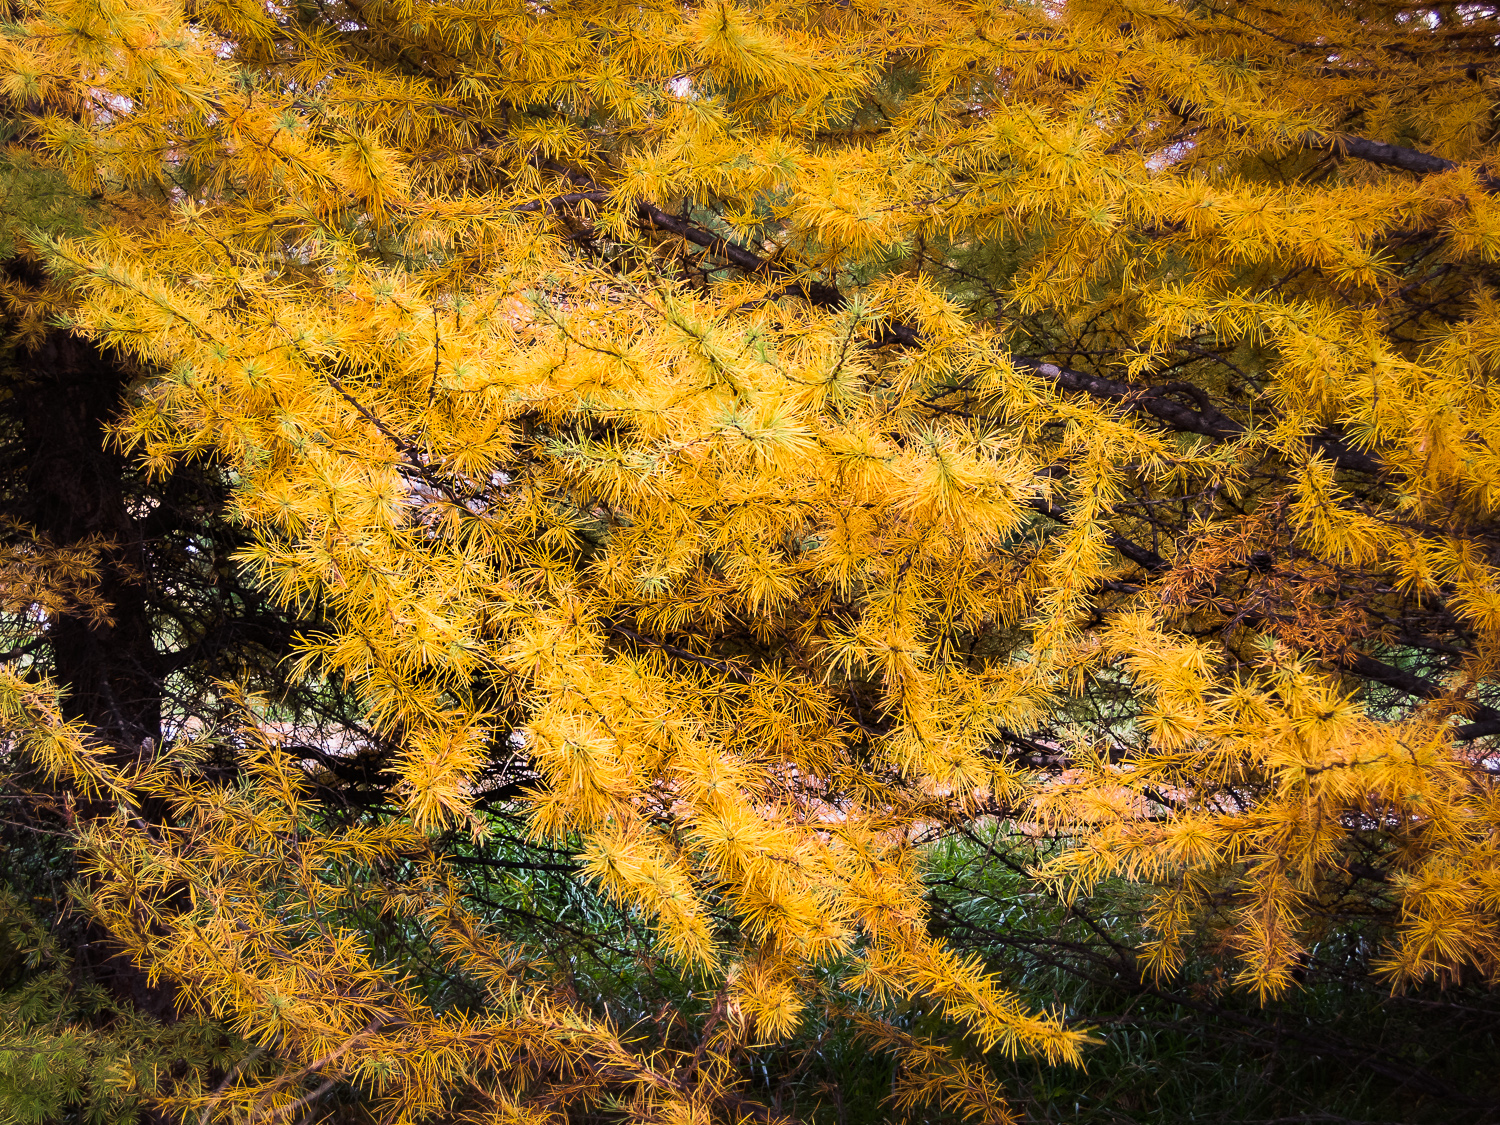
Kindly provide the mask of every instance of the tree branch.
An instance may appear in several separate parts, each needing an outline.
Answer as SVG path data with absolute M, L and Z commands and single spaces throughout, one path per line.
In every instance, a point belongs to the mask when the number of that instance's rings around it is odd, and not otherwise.
M 1182 384 L 1143 388 L 1095 374 L 1086 374 L 1030 357 L 1012 357 L 1013 362 L 1066 390 L 1121 403 L 1155 418 L 1176 430 L 1201 434 L 1222 441 L 1242 435 L 1246 427 L 1215 408 L 1200 391 L 1196 396 L 1202 407 L 1196 410 L 1170 397 L 1175 393 L 1190 393 L 1198 389 Z M 817 307 L 836 309 L 845 306 L 847 298 L 833 283 L 795 279 L 790 270 L 686 219 L 672 215 L 647 200 L 637 204 L 637 220 L 643 228 L 664 231 L 706 249 L 745 273 L 793 278 L 779 293 L 802 298 Z M 1326 432 L 1312 439 L 1314 445 L 1343 469 L 1367 473 L 1378 473 L 1381 464 L 1375 458 L 1347 446 L 1338 436 Z M 567 172 L 570 178 L 589 185 L 591 190 L 560 195 L 544 203 L 527 203 L 514 208 L 518 211 L 538 211 L 583 200 L 603 202 L 609 194 L 581 174 Z M 915 327 L 897 322 L 885 322 L 873 340 L 875 346 L 920 346 L 923 336 Z
M 1460 168 L 1460 163 L 1414 149 L 1346 134 L 1331 134 L 1321 135 L 1308 133 L 1301 140 L 1309 148 L 1350 157 L 1386 167 L 1391 167 L 1421 175 L 1435 174 Z M 1479 168 L 1477 177 L 1482 188 L 1489 194 L 1500 193 L 1500 179 L 1485 168 Z
M 1451 170 L 1458 167 L 1455 162 L 1416 150 L 1346 134 L 1332 134 L 1321 136 L 1309 134 L 1302 139 L 1308 148 L 1349 156 L 1368 162 L 1425 175 Z
M 1443 686 L 1404 669 L 1394 667 L 1363 653 L 1352 651 L 1344 659 L 1343 664 L 1346 669 L 1361 677 L 1423 699 L 1438 699 L 1450 693 Z M 1470 711 L 1472 721 L 1456 728 L 1455 737 L 1460 741 L 1469 741 L 1491 734 L 1500 733 L 1500 711 L 1483 704 L 1474 704 Z

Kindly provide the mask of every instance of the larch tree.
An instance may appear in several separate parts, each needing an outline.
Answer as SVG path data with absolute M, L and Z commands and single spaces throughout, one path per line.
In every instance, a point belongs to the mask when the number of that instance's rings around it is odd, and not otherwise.
M 11 753 L 82 796 L 87 906 L 151 978 L 280 1063 L 182 1083 L 161 1104 L 203 1120 L 302 1121 L 354 1089 L 380 1120 L 541 1121 L 592 1110 L 661 1123 L 780 1119 L 745 1083 L 743 1050 L 789 1037 L 812 1009 L 843 1011 L 903 1064 L 894 1102 L 1007 1121 L 1003 1094 L 969 1057 L 884 1019 L 893 1002 L 919 999 L 976 1047 L 1076 1060 L 1087 1036 L 1053 1012 L 1031 1011 L 927 927 L 921 849 L 952 826 L 999 816 L 1055 840 L 1043 875 L 1068 893 L 1121 875 L 1155 886 L 1149 972 L 1172 973 L 1190 936 L 1212 929 L 1244 986 L 1268 996 L 1290 987 L 1309 941 L 1353 912 L 1379 920 L 1392 984 L 1500 972 L 1496 661 L 1500 656 L 1500 319 L 1493 107 L 1500 21 L 1489 6 L 1317 3 L 611 3 L 10 0 L 2 79 L 16 155 L 65 177 L 101 214 L 84 234 L 26 233 L 50 286 L 6 291 L 17 332 L 38 334 L 55 320 L 134 376 L 111 440 L 154 480 L 207 464 L 222 472 L 242 580 L 311 626 L 297 640 L 296 676 L 358 697 L 357 728 L 310 769 L 273 714 L 247 695 L 233 724 L 179 721 L 150 734 L 107 729 L 86 692 L 15 656 L 3 684 Z M 709 1001 L 690 1044 L 667 1043 L 582 1005 L 545 962 L 487 932 L 435 838 L 495 831 L 476 795 L 497 790 L 518 800 L 534 842 L 571 849 L 599 892 L 651 927 L 659 958 Z M 8 610 L 37 636 L 116 600 L 72 546 L 7 558 Z M 408 926 L 482 999 L 441 1005 L 379 952 L 362 919 Z M 319 772 L 364 753 L 380 758 L 381 812 L 330 823 L 310 801 Z

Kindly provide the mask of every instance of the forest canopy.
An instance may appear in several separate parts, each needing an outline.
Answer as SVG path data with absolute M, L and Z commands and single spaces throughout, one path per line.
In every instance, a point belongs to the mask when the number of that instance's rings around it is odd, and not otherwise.
M 1491 1120 L 1500 938 L 1500 157 L 1495 141 L 1500 12 L 1483 4 L 1180 0 L 619 3 L 612 0 L 5 0 L 1 29 L 0 714 L 0 1122 L 471 1123 L 1113 1120 Z M 1311 1059 L 1302 1094 L 1266 1084 L 1252 1118 L 1169 1108 L 1171 1081 L 1130 1078 L 1116 1031 L 1180 1036 L 1193 1019 L 1243 1053 Z

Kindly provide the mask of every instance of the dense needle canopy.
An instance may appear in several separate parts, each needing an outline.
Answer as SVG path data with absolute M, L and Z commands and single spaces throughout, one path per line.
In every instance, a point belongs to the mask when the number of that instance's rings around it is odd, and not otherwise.
M 91 728 L 24 659 L 5 674 L 5 708 L 20 751 L 108 811 L 77 825 L 91 858 L 88 905 L 153 977 L 289 1064 L 274 1078 L 248 1066 L 173 1103 L 199 1114 L 296 1121 L 337 1080 L 364 1090 L 383 1121 L 412 1121 L 456 1106 L 473 1121 L 539 1120 L 557 1107 L 609 1104 L 641 1121 L 747 1120 L 761 1113 L 737 1076 L 736 1050 L 792 1035 L 811 1005 L 841 1005 L 908 1063 L 907 1098 L 1003 1120 L 1002 1096 L 979 1070 L 880 1021 L 895 999 L 920 997 L 981 1047 L 1076 1059 L 1085 1033 L 1024 1005 L 928 931 L 920 849 L 950 826 L 994 816 L 1055 837 L 1045 875 L 1068 893 L 1120 875 L 1157 885 L 1146 970 L 1171 973 L 1189 936 L 1212 929 L 1244 987 L 1279 994 L 1319 933 L 1356 913 L 1384 926 L 1380 970 L 1394 985 L 1500 971 L 1495 661 L 1500 654 L 1499 170 L 1491 171 L 1497 20 L 1490 7 L 1320 3 L 521 3 L 13 1 L 0 51 L 14 157 L 63 175 L 98 210 L 86 233 L 21 235 L 51 281 L 5 291 L 17 340 L 40 340 L 55 316 L 140 372 L 112 437 L 154 475 L 209 462 L 224 472 L 244 580 L 319 625 L 300 636 L 297 675 L 356 694 L 361 727 L 325 755 L 378 746 L 390 816 L 320 821 L 282 722 L 250 700 L 237 735 L 183 721 L 143 747 Z M 431 838 L 459 827 L 478 842 L 495 829 L 475 799 L 510 784 L 533 839 L 571 846 L 600 892 L 651 923 L 663 961 L 715 998 L 696 1052 L 663 1055 L 549 987 L 545 968 L 486 936 Z M 347 912 L 371 906 L 421 927 L 451 966 L 487 989 L 486 1005 L 442 1008 L 378 956 Z M 8 606 L 39 631 L 61 610 L 40 591 L 20 558 Z M 201 764 L 228 737 L 242 754 L 234 777 Z M 87 567 L 56 557 L 54 573 L 87 588 Z

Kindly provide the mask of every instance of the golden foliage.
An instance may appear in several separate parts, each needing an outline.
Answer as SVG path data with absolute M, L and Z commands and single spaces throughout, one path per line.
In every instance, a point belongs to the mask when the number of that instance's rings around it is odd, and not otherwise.
M 235 513 L 256 535 L 242 562 L 280 602 L 323 606 L 331 631 L 303 639 L 303 670 L 356 685 L 376 729 L 397 743 L 398 823 L 305 838 L 295 769 L 264 744 L 239 788 L 212 785 L 176 757 L 127 777 L 105 772 L 59 719 L 37 728 L 52 767 L 167 803 L 170 823 L 150 830 L 122 816 L 90 828 L 98 910 L 152 970 L 303 1069 L 266 1087 L 247 1078 L 200 1109 L 266 1121 L 305 1107 L 311 1074 L 340 1074 L 378 1093 L 392 1123 L 437 1113 L 456 1084 L 484 1090 L 496 1122 L 612 1087 L 646 1120 L 698 1121 L 725 1112 L 730 1069 L 688 1092 L 609 1028 L 556 1000 L 474 932 L 436 856 L 384 908 L 412 912 L 493 988 L 496 1009 L 482 1018 L 432 1013 L 323 916 L 383 857 L 420 855 L 426 832 L 469 822 L 473 778 L 500 746 L 522 753 L 539 779 L 526 801 L 537 838 L 583 838 L 583 865 L 603 892 L 653 918 L 662 955 L 723 987 L 705 1057 L 728 1058 L 725 1036 L 786 1037 L 798 1023 L 810 974 L 836 967 L 871 998 L 924 995 L 983 1045 L 1075 1059 L 1082 1034 L 1029 1011 L 925 930 L 918 846 L 955 819 L 996 812 L 1036 817 L 1064 840 L 1051 873 L 1082 886 L 1116 874 L 1159 882 L 1153 964 L 1166 972 L 1205 915 L 1216 913 L 1254 989 L 1281 989 L 1361 839 L 1382 838 L 1397 923 L 1386 966 L 1395 979 L 1500 969 L 1492 760 L 1462 714 L 1489 684 L 1500 638 L 1498 310 L 1487 278 L 1500 248 L 1500 206 L 1491 183 L 1489 14 L 1414 19 L 1377 5 L 988 4 L 653 4 L 346 1 L 317 20 L 293 5 L 48 0 L 16 7 L 2 87 L 33 148 L 114 216 L 91 236 L 33 238 L 75 297 L 72 325 L 154 369 L 117 433 L 155 471 L 210 453 L 235 474 Z M 1427 683 L 1417 709 L 1382 713 L 1340 679 L 1374 667 L 1366 609 L 1438 603 L 1464 638 L 1451 684 Z M 1145 710 L 1116 717 L 1126 750 L 1073 738 L 1069 773 L 1043 783 L 997 748 L 1099 685 L 1125 684 Z M 981 1074 L 903 1043 L 914 1078 L 898 1097 L 1005 1120 Z M 996 245 L 1013 260 L 991 319 L 944 278 Z M 1083 374 L 1027 355 L 1038 325 L 1097 345 L 1112 373 Z M 1171 384 L 1176 357 L 1200 353 L 1192 385 Z M 1166 509 L 1185 512 L 1169 540 L 1150 542 Z M 42 712 L 13 683 L 12 721 Z

